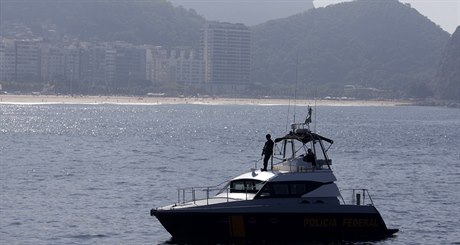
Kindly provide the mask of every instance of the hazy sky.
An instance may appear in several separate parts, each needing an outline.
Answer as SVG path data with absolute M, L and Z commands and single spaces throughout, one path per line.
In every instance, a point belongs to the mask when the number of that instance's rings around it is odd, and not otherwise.
M 214 20 L 244 23 L 248 25 L 252 25 L 259 24 L 267 20 L 287 17 L 294 14 L 302 12 L 310 8 L 312 0 L 169 0 L 176 6 L 181 5 L 187 8 L 193 8 L 201 15 L 210 20 Z M 448 32 L 452 34 L 460 23 L 460 0 L 400 0 L 400 2 L 409 3 L 423 15 L 427 16 L 430 20 L 439 25 Z M 313 0 L 313 3 L 316 8 L 350 0 Z

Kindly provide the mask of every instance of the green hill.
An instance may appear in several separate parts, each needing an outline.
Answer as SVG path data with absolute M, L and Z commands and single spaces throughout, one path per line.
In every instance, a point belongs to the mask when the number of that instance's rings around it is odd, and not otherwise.
M 443 52 L 445 47 L 449 40 L 449 34 L 411 7 L 394 0 L 358 0 L 322 8 L 315 9 L 283 19 L 273 20 L 253 27 L 253 53 L 252 90 L 259 95 L 287 93 L 288 87 L 294 87 L 297 81 L 298 91 L 305 91 L 306 87 L 311 88 L 306 92 L 310 96 L 317 92 L 321 96 L 382 97 L 427 97 L 433 94 L 433 86 L 436 97 L 452 97 L 449 93 L 453 92 L 451 83 L 444 75 L 443 68 L 436 74 Z M 31 28 L 37 36 L 46 36 L 49 29 L 55 30 L 60 35 L 81 40 L 102 41 L 112 41 L 119 40 L 139 44 L 155 44 L 167 47 L 184 46 L 199 47 L 200 31 L 206 20 L 194 12 L 180 7 L 175 8 L 165 0 L 0 0 L 0 34 L 4 34 L 7 25 L 15 27 L 18 23 Z M 444 58 L 443 63 L 449 63 L 452 58 Z M 311 91 L 312 86 L 316 92 Z
M 449 42 L 444 51 L 444 55 L 442 58 L 434 80 L 434 94 L 436 99 L 456 101 L 458 103 L 460 103 L 460 25 L 453 34 Z
M 43 32 L 54 27 L 58 33 L 67 35 L 83 40 L 111 41 L 118 40 L 139 44 L 147 43 L 168 46 L 179 46 L 183 45 L 198 46 L 199 40 L 199 31 L 205 20 L 193 11 L 180 7 L 173 7 L 169 2 L 162 0 L 74 0 L 0 0 L 1 23 L 20 23 L 32 27 L 33 31 L 39 35 Z
M 394 0 L 358 0 L 308 11 L 304 13 L 280 20 L 271 21 L 254 27 L 254 64 L 253 81 L 263 84 L 278 84 L 271 87 L 277 88 L 281 84 L 294 86 L 296 79 L 296 66 L 298 71 L 298 87 L 314 85 L 320 95 L 344 95 L 344 85 L 362 88 L 376 88 L 363 91 L 373 91 L 374 96 L 396 97 L 405 96 L 414 97 L 427 95 L 426 83 L 435 75 L 436 65 L 449 38 L 449 34 L 411 7 Z

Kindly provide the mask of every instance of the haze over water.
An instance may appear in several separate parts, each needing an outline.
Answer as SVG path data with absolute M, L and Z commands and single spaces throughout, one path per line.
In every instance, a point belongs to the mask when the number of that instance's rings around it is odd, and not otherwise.
M 287 122 L 291 123 L 294 109 L 283 106 L 200 105 L 4 105 L 0 106 L 0 240 L 5 244 L 160 244 L 168 241 L 170 236 L 155 218 L 149 216 L 149 209 L 178 201 L 176 187 L 215 185 L 250 169 L 259 158 L 265 135 L 269 132 L 276 137 L 286 134 Z M 329 152 L 339 188 L 368 188 L 375 204 L 389 227 L 401 229 L 396 236 L 375 244 L 441 244 L 460 243 L 459 201 L 460 173 L 460 111 L 456 109 L 425 107 L 337 107 L 323 106 L 316 108 L 317 132 L 335 141 Z M 305 107 L 295 107 L 297 122 L 304 119 Z

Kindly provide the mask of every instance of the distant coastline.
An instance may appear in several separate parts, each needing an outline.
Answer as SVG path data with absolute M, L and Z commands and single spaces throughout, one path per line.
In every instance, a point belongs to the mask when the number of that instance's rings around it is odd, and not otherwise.
M 130 104 L 139 105 L 144 104 L 149 105 L 172 104 L 194 104 L 217 105 L 290 105 L 288 104 L 305 105 L 332 106 L 397 106 L 414 105 L 412 101 L 392 100 L 327 100 L 323 99 L 317 100 L 301 100 L 297 99 L 296 101 L 287 99 L 263 98 L 218 98 L 208 97 L 204 98 L 198 97 L 138 97 L 134 96 L 130 97 L 126 96 L 68 96 L 46 95 L 0 95 L 0 104 Z

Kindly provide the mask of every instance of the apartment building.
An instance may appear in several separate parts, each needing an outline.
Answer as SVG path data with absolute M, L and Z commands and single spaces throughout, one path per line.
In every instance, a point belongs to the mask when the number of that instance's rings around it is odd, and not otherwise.
M 131 87 L 133 82 L 143 81 L 147 79 L 146 74 L 147 65 L 146 60 L 146 49 L 142 47 L 132 45 L 123 43 L 124 44 L 116 44 L 115 47 L 116 52 L 115 59 L 115 87 Z
M 188 50 L 180 50 L 178 56 L 171 56 L 171 62 L 175 67 L 175 77 L 177 82 L 181 84 L 186 84 L 193 85 L 202 84 L 204 80 L 204 62 L 202 58 L 197 56 L 196 52 L 190 49 Z
M 193 85 L 198 86 L 204 83 L 204 63 L 202 58 L 198 56 L 196 51 L 190 48 L 173 49 L 169 51 L 162 47 L 158 46 L 148 48 L 147 55 L 147 64 L 148 70 L 147 75 L 148 79 L 154 83 L 167 83 L 171 82 L 186 85 Z
M 80 53 L 80 64 L 81 68 L 80 75 L 80 80 L 86 84 L 91 87 L 104 86 L 108 86 L 113 83 L 115 64 L 115 55 L 116 51 L 112 48 L 106 45 L 92 44 L 85 44 L 81 46 Z
M 76 46 L 69 46 L 64 49 L 64 65 L 65 75 L 68 81 L 75 82 L 81 81 L 80 80 L 81 75 L 80 66 L 80 48 Z
M 65 66 L 64 62 L 65 62 L 63 50 L 62 48 L 56 47 L 48 43 L 43 43 L 41 46 L 41 78 L 45 83 L 54 84 L 57 80 L 61 79 L 61 80 L 65 78 Z
M 204 84 L 204 61 L 201 55 L 191 48 L 180 48 L 168 50 L 160 46 L 138 46 L 123 42 L 96 43 L 82 42 L 76 42 L 65 46 L 59 43 L 55 43 L 39 41 L 7 39 L 2 38 L 0 44 L 0 80 L 8 82 L 43 82 L 44 91 L 54 88 L 54 92 L 107 92 L 114 91 L 129 92 L 131 88 L 138 89 L 144 86 L 149 86 L 147 81 L 151 81 L 151 86 L 158 86 L 159 84 L 176 83 L 189 87 L 198 88 Z
M 216 22 L 210 22 L 205 25 L 201 32 L 201 50 L 204 62 L 204 79 L 207 87 L 210 92 L 220 93 L 227 91 L 236 91 L 243 90 L 250 81 L 251 53 L 251 32 L 248 27 L 242 24 L 236 24 Z
M 166 83 L 170 81 L 170 69 L 168 57 L 168 51 L 164 48 L 160 46 L 151 46 L 146 48 L 147 51 L 146 56 L 147 68 L 146 72 L 147 78 L 150 81 L 154 84 L 162 83 Z
M 13 81 L 15 77 L 15 63 L 16 59 L 15 46 L 15 40 L 11 39 L 1 39 L 0 42 L 0 81 Z
M 14 81 L 19 82 L 41 82 L 40 56 L 40 42 L 36 40 L 15 40 L 15 74 Z

